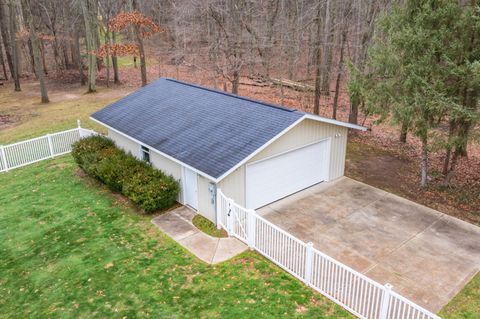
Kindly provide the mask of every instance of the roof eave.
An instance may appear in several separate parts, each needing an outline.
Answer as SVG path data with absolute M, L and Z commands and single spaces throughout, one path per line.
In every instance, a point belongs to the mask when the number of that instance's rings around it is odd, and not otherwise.
M 211 176 L 202 171 L 199 170 L 173 157 L 158 150 L 154 147 L 138 140 L 131 136 L 116 129 L 101 121 L 90 116 L 89 118 L 93 121 L 123 136 L 132 140 L 140 145 L 147 147 L 152 150 L 152 151 L 173 161 L 174 162 L 179 164 L 189 169 L 210 180 L 214 182 L 214 183 L 218 183 L 219 179 Z
M 298 119 L 289 126 L 275 136 L 256 150 L 249 155 L 234 166 L 219 177 L 218 176 L 217 183 L 218 183 L 237 169 L 259 153 L 278 139 L 306 118 L 305 115 Z
M 350 123 L 340 121 L 323 117 L 317 115 L 311 114 L 305 114 L 305 118 L 321 122 L 340 126 L 363 131 L 367 131 L 368 129 L 366 127 Z

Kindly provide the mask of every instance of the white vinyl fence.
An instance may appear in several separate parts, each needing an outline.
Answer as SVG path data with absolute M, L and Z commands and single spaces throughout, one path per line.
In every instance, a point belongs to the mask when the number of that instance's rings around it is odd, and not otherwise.
M 236 237 L 306 284 L 360 318 L 377 319 L 438 319 L 441 318 L 393 291 L 391 284 L 382 285 L 321 252 L 314 248 L 312 243 L 305 243 L 258 215 L 255 211 L 241 207 L 217 189 L 217 224 L 226 230 L 230 236 Z
M 31 164 L 39 161 L 70 152 L 72 148 L 72 144 L 81 138 L 98 133 L 91 130 L 81 128 L 79 124 L 77 128 L 55 133 L 16 143 L 7 145 L 0 145 L 0 172 L 1 172 Z

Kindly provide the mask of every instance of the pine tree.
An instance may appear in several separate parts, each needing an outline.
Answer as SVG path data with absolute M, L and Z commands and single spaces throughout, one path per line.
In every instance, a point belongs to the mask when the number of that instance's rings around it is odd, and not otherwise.
M 378 32 L 370 51 L 367 63 L 367 73 L 360 76 L 353 76 L 349 86 L 354 94 L 365 101 L 365 110 L 386 116 L 391 115 L 394 121 L 401 125 L 403 134 L 408 130 L 419 138 L 422 144 L 421 157 L 421 186 L 427 186 L 428 172 L 429 139 L 439 134 L 431 134 L 441 121 L 449 120 L 455 127 L 447 145 L 454 148 L 458 156 L 465 154 L 468 135 L 478 118 L 478 100 L 480 84 L 480 52 L 479 37 L 480 25 L 478 1 L 473 1 L 466 6 L 454 1 L 407 0 L 404 4 L 393 7 L 390 13 L 380 19 Z

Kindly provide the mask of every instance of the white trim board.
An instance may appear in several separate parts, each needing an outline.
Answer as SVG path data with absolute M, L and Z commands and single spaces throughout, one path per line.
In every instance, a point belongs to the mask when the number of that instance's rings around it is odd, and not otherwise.
M 312 114 L 305 114 L 305 118 L 320 122 L 331 124 L 335 125 L 363 131 L 367 131 L 368 129 L 366 127 L 346 122 L 336 120 L 327 118 Z

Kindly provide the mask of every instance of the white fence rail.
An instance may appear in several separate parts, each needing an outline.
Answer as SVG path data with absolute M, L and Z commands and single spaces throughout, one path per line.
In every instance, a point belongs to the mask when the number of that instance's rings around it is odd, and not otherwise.
M 321 252 L 314 248 L 312 243 L 305 243 L 258 215 L 255 211 L 244 208 L 238 205 L 231 199 L 227 197 L 218 188 L 217 193 L 217 224 L 225 229 L 230 236 L 235 236 L 288 272 L 325 296 L 360 318 L 373 319 L 441 319 L 436 315 L 432 313 L 393 291 L 391 284 L 382 285 Z
M 72 144 L 81 138 L 98 133 L 91 130 L 85 129 L 78 126 L 77 128 L 55 133 L 16 143 L 7 145 L 0 145 L 0 172 L 6 171 L 17 168 L 70 152 L 72 148 Z

